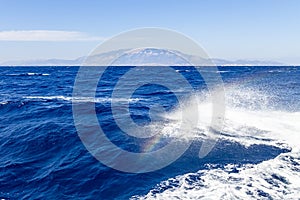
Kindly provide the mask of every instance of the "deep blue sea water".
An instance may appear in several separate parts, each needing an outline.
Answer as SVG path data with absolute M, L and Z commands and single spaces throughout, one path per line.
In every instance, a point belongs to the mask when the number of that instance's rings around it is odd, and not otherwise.
M 200 127 L 200 139 L 194 141 L 188 150 L 176 161 L 167 167 L 153 172 L 137 174 L 117 171 L 104 165 L 92 156 L 82 143 L 74 125 L 72 109 L 72 95 L 74 83 L 79 67 L 0 67 L 0 199 L 150 199 L 154 198 L 167 199 L 197 199 L 204 197 L 219 199 L 237 199 L 254 198 L 279 199 L 284 197 L 288 199 L 300 199 L 300 152 L 298 148 L 300 139 L 300 67 L 218 67 L 223 81 L 226 97 L 225 128 L 219 135 L 218 142 L 210 153 L 202 159 L 197 156 L 205 134 Z M 111 110 L 112 93 L 116 83 L 132 67 L 109 67 L 98 84 L 95 102 L 95 108 L 99 123 L 110 140 L 115 144 L 128 151 L 141 152 L 145 143 L 123 133 L 116 124 Z M 178 101 L 173 92 L 164 86 L 147 84 L 137 89 L 131 97 L 130 106 L 131 117 L 135 123 L 142 125 L 150 123 L 149 107 L 159 104 L 171 115 L 178 105 Z M 202 77 L 194 67 L 172 67 L 191 84 L 201 103 L 200 115 L 210 111 L 205 102 L 208 90 Z M 185 87 L 178 92 L 186 97 L 192 94 L 185 94 Z M 159 75 L 160 68 L 156 68 L 152 73 Z M 136 78 L 132 77 L 128 84 L 134 84 Z M 166 77 L 172 82 L 176 83 L 176 78 Z M 154 148 L 161 148 L 159 144 Z

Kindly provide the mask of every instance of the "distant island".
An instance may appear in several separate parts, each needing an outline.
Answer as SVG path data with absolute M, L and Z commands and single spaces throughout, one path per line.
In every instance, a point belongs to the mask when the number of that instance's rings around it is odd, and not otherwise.
M 288 64 L 274 61 L 262 60 L 248 60 L 244 59 L 234 60 L 229 60 L 217 58 L 212 58 L 209 60 L 205 59 L 192 55 L 188 55 L 177 52 L 173 53 L 173 54 L 166 50 L 150 48 L 145 48 L 137 51 L 130 52 L 128 53 L 126 49 L 117 51 L 108 52 L 91 56 L 88 58 L 93 60 L 94 64 L 92 65 L 97 65 L 97 61 L 106 59 L 112 56 L 119 55 L 120 59 L 117 60 L 116 65 L 119 66 L 148 65 L 152 66 L 161 64 L 166 65 L 170 64 L 173 66 L 186 66 L 187 64 L 180 57 L 180 55 L 191 60 L 200 61 L 204 66 L 208 66 L 212 64 L 212 63 L 217 66 L 284 66 Z M 0 66 L 81 66 L 84 61 L 87 58 L 83 56 L 75 59 L 46 59 L 28 60 L 8 61 L 0 63 Z

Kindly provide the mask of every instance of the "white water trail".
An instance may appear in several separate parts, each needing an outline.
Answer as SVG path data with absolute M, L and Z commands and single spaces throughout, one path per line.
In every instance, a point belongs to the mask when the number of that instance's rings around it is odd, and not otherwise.
M 133 196 L 132 199 L 300 199 L 300 116 L 300 112 L 277 109 L 273 104 L 270 94 L 258 92 L 250 89 L 226 88 L 226 102 L 225 125 L 223 129 L 218 136 L 219 139 L 237 142 L 247 147 L 257 144 L 262 144 L 276 146 L 283 149 L 290 148 L 291 152 L 283 153 L 272 159 L 264 161 L 258 164 L 250 164 L 240 165 L 228 164 L 224 169 L 211 167 L 213 168 L 198 171 L 197 173 L 191 173 L 180 175 L 162 182 L 144 196 Z M 200 117 L 197 129 L 206 130 L 210 122 L 207 120 L 211 114 L 211 105 L 201 97 L 198 111 Z M 174 112 L 169 114 L 169 118 L 175 120 L 179 120 L 180 113 Z M 231 173 L 232 169 L 237 170 L 237 173 Z M 189 137 L 194 137 L 198 135 L 194 133 Z M 184 134 L 177 133 L 181 138 Z M 175 133 L 169 130 L 168 133 Z

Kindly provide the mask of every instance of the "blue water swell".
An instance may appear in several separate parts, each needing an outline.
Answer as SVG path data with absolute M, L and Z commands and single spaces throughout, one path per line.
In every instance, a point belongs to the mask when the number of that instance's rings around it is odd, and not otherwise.
M 133 174 L 116 171 L 102 164 L 87 151 L 77 134 L 72 115 L 72 90 L 78 69 L 78 67 L 0 67 L 0 198 L 9 199 L 68 199 L 72 198 L 93 199 L 127 199 L 134 195 L 140 195 L 145 194 L 157 184 L 163 180 L 182 174 L 205 169 L 208 163 L 213 164 L 221 168 L 229 163 L 237 164 L 256 163 L 273 158 L 280 154 L 289 150 L 267 145 L 258 144 L 246 147 L 236 142 L 220 140 L 210 154 L 203 159 L 197 158 L 201 141 L 195 141 L 180 159 L 165 168 L 154 172 L 142 174 Z M 246 88 L 251 87 L 262 92 L 272 92 L 271 103 L 267 106 L 282 110 L 295 111 L 300 111 L 300 68 L 296 67 L 218 67 L 225 85 L 242 85 Z M 113 89 L 118 80 L 131 67 L 110 67 L 99 83 L 96 96 L 99 100 L 96 104 L 96 110 L 99 122 L 108 137 L 117 145 L 124 149 L 139 152 L 142 141 L 128 136 L 120 130 L 114 121 L 110 108 L 111 104 L 110 100 Z M 157 85 L 146 85 L 136 90 L 132 97 L 135 101 L 130 102 L 130 108 L 133 120 L 140 124 L 146 124 L 150 122 L 149 113 L 149 107 L 157 103 L 162 105 L 167 110 L 172 110 L 178 105 L 178 101 L 172 92 L 165 87 Z M 203 91 L 207 90 L 204 82 L 199 73 L 192 67 L 173 67 L 188 80 L 195 90 Z M 259 105 L 248 103 L 255 109 L 261 109 Z M 247 106 L 247 102 L 240 101 L 243 106 Z M 169 81 L 174 81 L 171 76 Z

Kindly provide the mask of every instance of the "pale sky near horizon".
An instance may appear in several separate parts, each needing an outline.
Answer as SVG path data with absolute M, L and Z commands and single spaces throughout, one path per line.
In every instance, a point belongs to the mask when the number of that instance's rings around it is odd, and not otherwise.
M 182 1 L 160 0 L 143 1 L 135 0 L 72 0 L 54 0 L 50 1 L 36 0 L 0 0 L 0 63 L 11 60 L 23 60 L 57 58 L 62 59 L 73 59 L 86 55 L 105 39 L 127 30 L 144 27 L 155 27 L 166 28 L 178 31 L 192 38 L 204 48 L 210 57 L 232 60 L 239 59 L 252 59 L 277 61 L 289 64 L 300 64 L 300 1 L 294 0 L 281 1 L 277 0 L 255 0 L 251 1 L 235 0 L 224 1 L 220 0 L 192 0 Z

